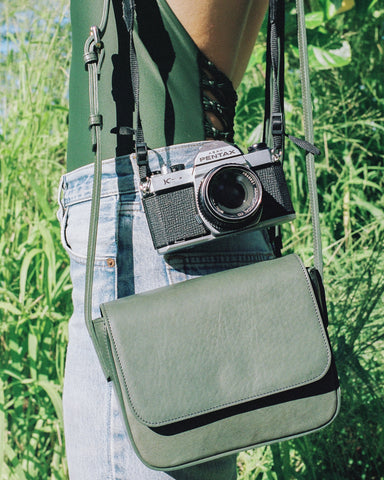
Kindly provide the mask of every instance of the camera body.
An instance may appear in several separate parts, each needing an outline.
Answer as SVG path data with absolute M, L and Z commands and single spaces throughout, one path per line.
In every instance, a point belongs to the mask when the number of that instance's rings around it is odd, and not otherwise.
M 154 246 L 162 254 L 174 251 L 208 241 L 229 234 L 236 234 L 247 229 L 261 229 L 289 221 L 296 218 L 288 190 L 281 162 L 273 157 L 265 144 L 259 144 L 249 148 L 249 153 L 243 154 L 237 147 L 222 141 L 213 141 L 203 145 L 195 158 L 193 167 L 185 168 L 182 164 L 174 166 L 166 172 L 154 172 L 142 190 L 142 200 Z

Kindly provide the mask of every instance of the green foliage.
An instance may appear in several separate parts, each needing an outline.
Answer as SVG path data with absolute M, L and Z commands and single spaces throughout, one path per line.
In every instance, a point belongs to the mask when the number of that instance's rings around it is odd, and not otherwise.
M 67 6 L 63 2 L 46 4 L 25 1 L 21 2 L 3 2 L 0 8 L 1 43 L 0 58 L 0 81 L 4 96 L 0 105 L 0 253 L 0 337 L 1 351 L 0 374 L 0 479 L 33 479 L 64 478 L 66 469 L 64 455 L 61 395 L 70 300 L 69 267 L 60 245 L 60 234 L 55 216 L 57 183 L 64 166 L 67 109 L 66 100 L 70 43 Z
M 382 151 L 384 123 L 384 81 L 382 40 L 384 31 L 384 7 L 381 0 L 354 3 L 350 0 L 308 0 L 307 23 L 312 80 L 316 143 L 323 152 L 317 167 L 331 336 L 341 380 L 342 408 L 336 421 L 324 431 L 292 441 L 241 453 L 238 458 L 238 480 L 329 479 L 384 479 L 384 412 L 383 385 L 384 335 L 382 324 L 384 284 L 383 233 L 384 189 Z M 0 105 L 0 354 L 0 480 L 67 479 L 62 424 L 61 396 L 67 333 L 66 325 L 71 312 L 70 287 L 68 260 L 60 245 L 59 227 L 55 217 L 57 183 L 64 169 L 67 122 L 67 91 L 70 45 L 67 0 L 5 1 L 0 4 L 0 79 L 3 95 Z M 312 253 L 310 221 L 308 215 L 308 190 L 305 179 L 305 159 L 296 146 L 287 143 L 285 169 L 297 215 L 297 220 L 283 229 L 285 251 L 296 250 L 310 262 Z M 244 147 L 261 138 L 264 100 L 263 73 L 264 38 L 262 33 L 240 90 L 237 118 L 237 142 Z M 295 20 L 295 3 L 287 2 L 286 109 L 287 132 L 303 137 Z

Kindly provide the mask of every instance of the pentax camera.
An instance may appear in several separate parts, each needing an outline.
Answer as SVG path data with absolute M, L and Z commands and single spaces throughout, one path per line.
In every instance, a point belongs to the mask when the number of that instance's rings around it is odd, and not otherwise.
M 259 229 L 273 226 L 293 219 L 295 214 L 288 190 L 281 162 L 273 156 L 265 144 L 257 144 L 249 148 L 248 154 L 243 154 L 237 147 L 222 141 L 213 141 L 203 145 L 194 160 L 193 167 L 187 168 L 182 164 L 173 166 L 165 172 L 153 172 L 147 183 L 142 186 L 142 200 L 154 246 L 161 254 L 167 253 L 211 240 L 224 235 L 235 234 L 247 229 Z

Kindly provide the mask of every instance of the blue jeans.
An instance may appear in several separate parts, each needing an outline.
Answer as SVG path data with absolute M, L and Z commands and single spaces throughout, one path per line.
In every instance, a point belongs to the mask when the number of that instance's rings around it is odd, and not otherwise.
M 88 165 L 63 176 L 61 181 L 58 216 L 61 222 L 62 242 L 70 257 L 70 267 L 73 286 L 73 314 L 69 324 L 69 342 L 67 354 L 63 401 L 66 445 L 69 470 L 71 480 L 164 480 L 173 478 L 179 480 L 236 480 L 236 460 L 234 456 L 169 473 L 151 470 L 142 464 L 133 451 L 126 433 L 111 383 L 106 382 L 85 325 L 84 314 L 84 294 L 86 255 L 90 208 L 93 178 L 93 165 Z M 103 161 L 102 188 L 93 295 L 93 316 L 99 316 L 98 308 L 100 303 L 214 272 L 272 258 L 273 254 L 264 232 L 256 231 L 212 241 L 182 252 L 161 256 L 154 250 L 138 191 L 138 180 L 135 163 L 129 156 Z M 162 163 L 172 164 L 185 163 L 187 167 L 191 166 L 201 142 L 181 147 L 168 147 L 150 152 L 150 165 L 152 170 L 159 170 Z

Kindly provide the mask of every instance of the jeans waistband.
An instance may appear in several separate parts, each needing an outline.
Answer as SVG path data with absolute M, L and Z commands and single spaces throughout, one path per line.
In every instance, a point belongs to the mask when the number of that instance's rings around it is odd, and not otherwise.
M 101 197 L 113 195 L 138 192 L 139 190 L 139 180 L 136 162 L 136 154 L 108 159 L 102 161 L 102 174 Z M 58 215 L 60 219 L 60 212 L 69 206 L 78 203 L 91 200 L 93 187 L 93 178 L 94 164 L 90 164 L 79 168 L 63 175 L 60 182 L 58 196 L 58 201 L 60 208 Z M 170 146 L 148 151 L 149 166 L 152 172 L 161 170 L 163 166 L 170 167 L 176 164 L 184 164 L 186 168 L 192 167 L 194 163 L 194 159 L 202 145 L 207 142 L 203 141 Z

